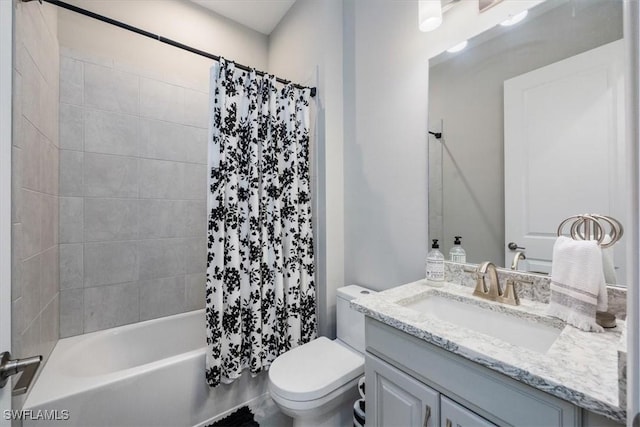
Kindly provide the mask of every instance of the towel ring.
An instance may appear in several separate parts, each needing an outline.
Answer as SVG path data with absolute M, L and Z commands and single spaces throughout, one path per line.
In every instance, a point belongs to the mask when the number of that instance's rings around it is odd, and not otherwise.
M 563 229 L 567 223 L 568 223 L 573 220 L 577 220 L 574 223 L 582 219 L 584 215 L 574 215 L 567 218 L 561 222 L 557 230 L 557 236 L 559 236 L 563 235 Z M 572 238 L 573 237 L 574 237 L 570 230 L 569 236 L 570 234 Z
M 563 229 L 569 222 L 573 220 L 570 229 L 569 235 L 575 240 L 595 240 L 603 248 L 608 248 L 620 240 L 624 232 L 623 228 L 620 222 L 613 218 L 608 216 L 596 214 L 584 214 L 582 215 L 574 215 L 567 218 L 560 223 L 557 232 L 558 236 L 562 235 Z M 606 233 L 602 223 L 608 224 L 610 232 Z M 605 242 L 605 237 L 609 237 L 609 240 Z
M 605 234 L 602 226 L 596 217 L 587 214 L 583 215 L 572 224 L 571 229 L 571 237 L 575 240 L 593 240 L 597 241 L 597 244 L 601 246 L 605 237 Z
M 603 216 L 606 218 L 613 222 L 613 223 L 616 227 L 617 233 L 617 240 L 620 240 L 622 237 L 624 233 L 624 229 L 621 223 L 616 219 L 612 217 L 608 216 Z
M 591 215 L 585 214 L 575 221 L 573 223 L 571 227 L 571 237 L 577 240 L 588 240 L 595 239 L 601 244 L 605 234 L 603 229 L 597 218 Z
M 617 242 L 621 237 L 621 224 L 616 220 L 610 217 L 596 214 L 589 215 L 610 225 L 610 230 L 609 234 L 610 240 L 605 243 L 601 243 L 601 248 L 607 248 L 611 246 Z
M 590 214 L 588 215 L 583 215 L 581 219 L 576 220 L 571 227 L 572 232 L 572 236 L 575 240 L 577 236 L 581 240 L 589 240 L 588 236 L 591 236 L 591 232 L 588 222 L 593 221 L 594 228 L 593 232 L 593 236 L 598 242 L 602 248 L 608 248 L 617 242 L 621 236 L 621 224 L 616 220 L 610 217 L 596 214 Z M 602 225 L 599 221 L 603 221 L 609 225 L 610 229 L 609 233 L 604 232 Z M 609 241 L 603 242 L 607 234 L 609 235 Z
M 600 246 L 603 242 L 606 235 L 601 224 L 596 218 L 589 216 L 575 221 L 572 225 L 571 230 L 571 236 L 576 240 L 596 240 Z

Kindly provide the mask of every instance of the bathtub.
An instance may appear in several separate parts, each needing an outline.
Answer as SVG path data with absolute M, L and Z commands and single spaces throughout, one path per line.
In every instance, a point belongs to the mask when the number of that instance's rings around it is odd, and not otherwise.
M 57 417 L 59 421 L 24 419 L 23 427 L 47 425 L 95 427 L 136 426 L 202 426 L 235 407 L 259 398 L 267 394 L 267 375 L 259 375 L 254 378 L 245 374 L 236 382 L 210 389 L 205 380 L 205 334 L 204 309 L 152 320 L 59 340 L 28 396 L 23 409 L 30 411 L 31 418 Z

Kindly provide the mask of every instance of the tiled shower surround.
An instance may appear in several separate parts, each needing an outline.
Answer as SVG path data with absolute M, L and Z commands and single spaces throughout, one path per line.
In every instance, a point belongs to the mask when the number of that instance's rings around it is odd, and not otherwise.
M 58 339 L 59 290 L 58 275 L 58 141 L 58 42 L 56 32 L 57 17 L 55 7 L 32 2 L 15 4 L 15 41 L 13 85 L 12 208 L 12 284 L 11 292 L 12 304 L 12 356 L 19 358 L 40 355 L 47 359 Z M 14 408 L 21 408 L 23 396 L 14 397 Z
M 61 48 L 60 67 L 60 205 L 59 217 L 60 247 L 60 337 L 66 337 L 192 310 L 203 307 L 206 260 L 206 184 L 208 95 L 204 92 L 116 64 L 110 61 Z

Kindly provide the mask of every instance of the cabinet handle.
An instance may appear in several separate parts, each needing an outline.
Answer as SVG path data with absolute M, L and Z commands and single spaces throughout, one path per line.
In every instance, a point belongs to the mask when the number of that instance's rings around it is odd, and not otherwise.
M 452 422 L 451 420 L 447 418 L 446 421 L 445 426 L 448 427 L 452 427 Z
M 428 427 L 428 423 L 430 419 L 431 413 L 431 409 L 429 405 L 425 405 L 425 416 L 424 418 L 423 427 Z

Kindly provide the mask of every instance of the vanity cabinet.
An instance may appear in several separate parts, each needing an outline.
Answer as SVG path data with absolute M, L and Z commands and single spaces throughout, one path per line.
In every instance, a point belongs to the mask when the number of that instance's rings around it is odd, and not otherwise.
M 367 380 L 366 398 L 367 402 L 367 426 L 439 426 L 443 427 L 492 426 L 526 426 L 565 427 L 582 425 L 582 410 L 571 403 L 555 397 L 508 377 L 383 323 L 366 317 L 366 350 L 365 373 Z
M 366 354 L 367 408 L 373 408 L 366 415 L 367 427 L 415 426 L 426 427 L 495 427 L 495 425 L 435 390 L 389 364 L 382 361 L 374 356 Z
M 435 427 L 439 425 L 439 403 L 440 393 L 399 370 L 375 357 L 367 354 L 365 360 L 366 396 L 366 421 L 367 427 L 398 426 L 410 426 Z

